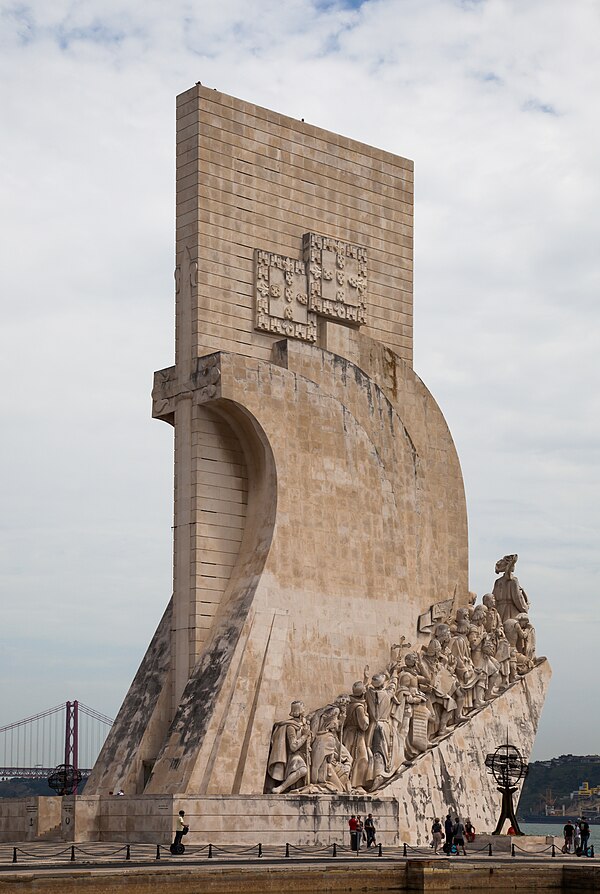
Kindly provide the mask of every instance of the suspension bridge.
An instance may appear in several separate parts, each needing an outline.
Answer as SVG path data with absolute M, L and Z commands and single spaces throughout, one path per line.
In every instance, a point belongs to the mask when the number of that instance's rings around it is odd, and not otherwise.
M 20 778 L 34 780 L 48 779 L 61 767 L 69 768 L 69 773 L 73 778 L 75 792 L 78 780 L 87 778 L 114 721 L 105 715 L 75 700 L 48 709 L 37 714 L 0 728 L 0 779 Z

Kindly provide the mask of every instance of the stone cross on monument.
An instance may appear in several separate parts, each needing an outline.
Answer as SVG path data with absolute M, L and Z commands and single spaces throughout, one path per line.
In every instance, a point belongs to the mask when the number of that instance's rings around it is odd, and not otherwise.
M 255 250 L 256 296 L 255 329 L 291 338 L 296 338 L 313 344 L 317 342 L 317 318 L 360 325 L 366 323 L 367 279 L 367 248 L 348 244 L 340 240 L 308 233 L 303 235 L 303 250 L 304 260 L 300 261 L 271 252 Z

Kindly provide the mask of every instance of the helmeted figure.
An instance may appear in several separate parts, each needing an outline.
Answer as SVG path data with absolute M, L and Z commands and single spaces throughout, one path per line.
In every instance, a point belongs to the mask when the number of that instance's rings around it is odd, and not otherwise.
M 527 613 L 529 609 L 529 603 L 526 593 L 521 587 L 517 578 L 513 573 L 518 557 L 517 553 L 505 556 L 497 561 L 495 568 L 497 574 L 502 573 L 502 576 L 495 581 L 492 593 L 496 601 L 496 607 L 502 621 L 512 618 L 523 612 Z

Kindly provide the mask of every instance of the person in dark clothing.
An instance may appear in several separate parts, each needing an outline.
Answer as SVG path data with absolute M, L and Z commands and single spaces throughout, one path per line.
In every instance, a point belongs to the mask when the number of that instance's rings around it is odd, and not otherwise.
M 579 822 L 579 826 L 581 834 L 581 850 L 583 855 L 586 855 L 590 834 L 590 830 L 588 822 L 582 819 Z
M 454 824 L 450 814 L 448 813 L 445 819 L 444 824 L 445 841 L 443 847 L 445 853 L 449 854 L 452 846 L 453 838 L 453 832 Z
M 367 849 L 376 844 L 376 831 L 373 818 L 370 812 L 364 822 L 364 827 L 366 834 L 366 843 Z
M 564 839 L 564 845 L 563 852 L 567 853 L 571 853 L 573 849 L 574 826 L 572 824 L 569 820 L 565 825 L 563 829 Z

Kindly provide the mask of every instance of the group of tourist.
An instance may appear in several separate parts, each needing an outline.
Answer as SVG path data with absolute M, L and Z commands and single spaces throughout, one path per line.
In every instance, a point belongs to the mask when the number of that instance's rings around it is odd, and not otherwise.
M 584 818 L 580 818 L 574 823 L 568 820 L 563 829 L 564 840 L 563 853 L 574 853 L 578 855 L 586 854 L 590 835 L 590 830 L 588 822 Z
M 361 816 L 353 814 L 350 818 L 348 823 L 350 834 L 351 849 L 354 851 L 359 851 L 362 841 L 366 843 L 366 847 L 369 848 L 376 845 L 376 830 L 373 817 L 370 812 L 363 822 Z
M 351 693 L 338 696 L 333 702 L 308 714 L 301 700 L 292 702 L 289 719 L 274 724 L 264 792 L 277 794 L 292 791 L 356 794 L 376 791 L 389 783 L 402 768 L 475 711 L 494 698 L 535 665 L 535 632 L 527 616 L 528 600 L 513 573 L 517 555 L 509 555 L 498 561 L 495 571 L 503 573 L 480 604 L 459 605 L 447 619 L 434 625 L 429 642 L 414 650 L 404 637 L 392 647 L 387 669 L 372 675 L 366 666 L 363 679 L 354 683 Z
M 439 816 L 435 818 L 431 828 L 432 839 L 431 844 L 434 850 L 434 855 L 438 854 L 441 846 L 444 853 L 448 855 L 454 853 L 459 854 L 462 849 L 462 854 L 466 856 L 465 840 L 471 842 L 475 840 L 475 829 L 469 818 L 463 822 L 460 816 L 453 817 L 448 813 L 444 822 L 443 831 Z

